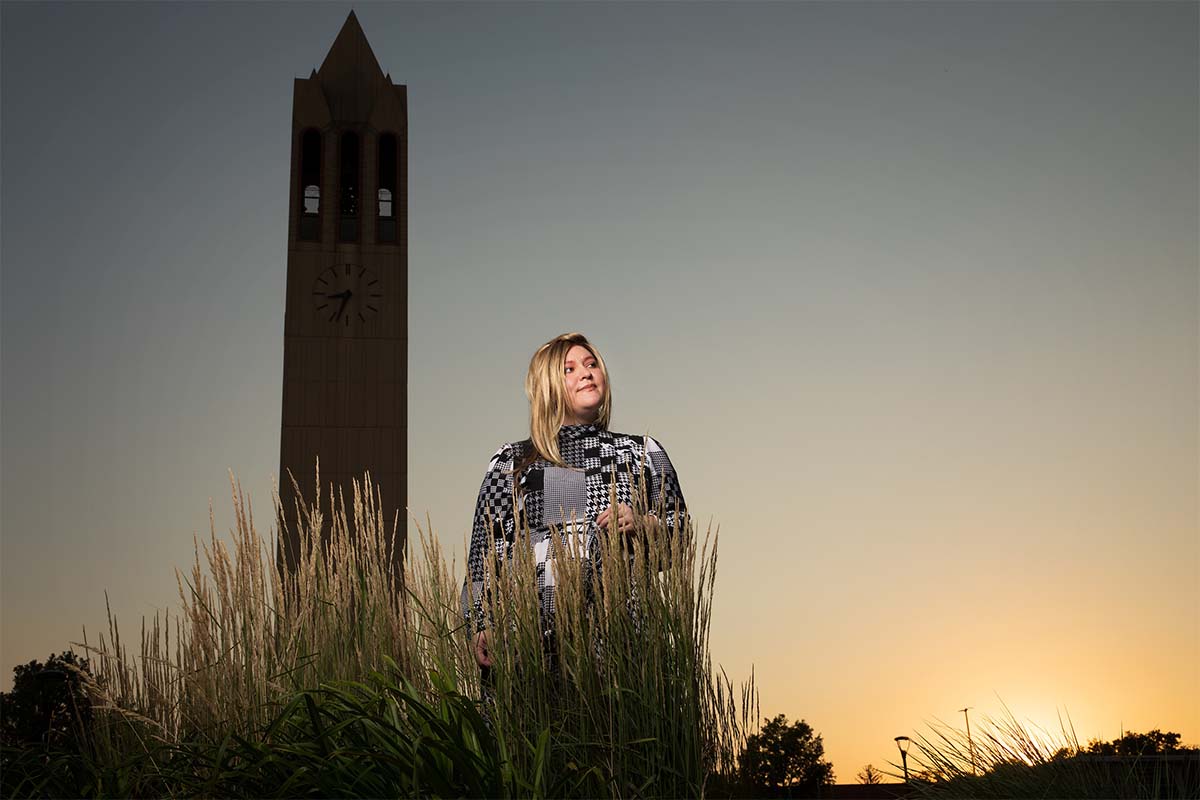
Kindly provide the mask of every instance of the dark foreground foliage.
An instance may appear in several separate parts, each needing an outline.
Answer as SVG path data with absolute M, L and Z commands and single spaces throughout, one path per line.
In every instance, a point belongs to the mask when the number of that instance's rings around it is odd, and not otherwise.
M 1130 733 L 1111 743 L 1093 741 L 1081 748 L 1073 733 L 1064 724 L 1063 737 L 1057 744 L 1023 726 L 1010 714 L 1000 721 L 986 718 L 973 737 L 947 725 L 936 729 L 932 737 L 918 736 L 908 764 L 917 766 L 912 786 L 916 797 L 941 798 L 1109 798 L 1113 800 L 1170 799 L 1200 798 L 1200 750 L 1179 747 L 1180 734 L 1155 731 L 1145 734 Z
M 525 777 L 510 770 L 504 748 L 492 734 L 475 701 L 459 692 L 451 681 L 435 676 L 441 692 L 435 702 L 428 702 L 397 673 L 376 673 L 369 682 L 333 685 L 297 694 L 256 740 L 233 735 L 216 745 L 208 744 L 179 748 L 185 762 L 177 764 L 170 776 L 181 794 L 190 796 L 273 797 L 533 797 L 569 795 L 590 777 L 593 788 L 603 788 L 599 770 L 551 776 L 546 769 Z M 520 745 L 534 749 L 535 758 L 546 764 L 548 731 Z
M 610 796 L 622 793 L 621 778 L 599 766 L 552 763 L 549 728 L 515 742 L 537 766 L 530 774 L 512 770 L 513 756 L 493 734 L 476 701 L 460 693 L 452 682 L 438 675 L 431 678 L 440 687 L 437 699 L 430 703 L 394 669 L 387 674 L 377 672 L 367 682 L 330 685 L 296 694 L 265 728 L 252 737 L 230 734 L 217 741 L 202 738 L 178 743 L 155 742 L 152 728 L 133 718 L 107 720 L 116 736 L 132 734 L 144 747 L 121 747 L 125 758 L 116 760 L 103 750 L 103 730 L 87 747 L 65 748 L 33 743 L 5 750 L 4 797 L 406 797 L 525 797 Z M 638 788 L 637 796 L 656 796 L 657 775 L 651 774 Z
M 935 798 L 1062 798 L 1130 800 L 1154 798 L 1184 800 L 1200 797 L 1200 751 L 1180 751 L 1172 756 L 1123 757 L 1082 754 L 1056 761 L 1030 765 L 1022 762 L 999 765 L 980 776 L 963 775 L 936 783 L 917 783 L 917 796 Z

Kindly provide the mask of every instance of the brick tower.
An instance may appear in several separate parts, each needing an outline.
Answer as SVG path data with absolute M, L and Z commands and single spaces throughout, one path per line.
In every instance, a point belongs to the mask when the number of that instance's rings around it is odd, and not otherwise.
M 354 13 L 350 13 L 318 71 L 294 81 L 284 342 L 280 486 L 290 537 L 281 542 L 284 558 L 293 559 L 298 543 L 293 517 L 295 496 L 287 473 L 294 475 L 308 504 L 313 502 L 315 462 L 319 458 L 323 508 L 327 509 L 330 484 L 351 502 L 351 480 L 368 471 L 380 488 L 389 531 L 398 510 L 396 566 L 399 562 L 406 525 L 407 309 L 407 86 L 394 84 L 380 68 Z

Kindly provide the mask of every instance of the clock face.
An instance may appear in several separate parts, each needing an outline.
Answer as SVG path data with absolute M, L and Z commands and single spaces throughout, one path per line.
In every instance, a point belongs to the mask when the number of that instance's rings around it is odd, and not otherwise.
M 316 315 L 332 324 L 345 327 L 368 322 L 379 313 L 383 298 L 382 287 L 378 278 L 372 271 L 358 264 L 345 263 L 331 265 L 318 275 L 313 285 L 312 294 Z

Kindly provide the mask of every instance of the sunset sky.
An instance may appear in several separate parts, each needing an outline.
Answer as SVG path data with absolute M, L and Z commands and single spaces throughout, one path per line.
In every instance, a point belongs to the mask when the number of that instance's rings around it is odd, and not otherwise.
M 496 446 L 528 435 L 522 381 L 532 350 L 557 333 L 581 329 L 601 348 L 612 374 L 615 430 L 655 435 L 670 453 L 694 517 L 722 531 L 712 651 L 735 681 L 755 672 L 763 714 L 805 719 L 821 734 L 840 783 L 897 757 L 893 739 L 972 705 L 972 722 L 1004 710 L 1056 732 L 1064 710 L 1082 741 L 1161 727 L 1200 744 L 1200 238 L 1200 6 L 1195 3 L 844 3 L 689 3 L 361 4 L 356 11 L 381 67 L 409 91 L 409 503 L 461 560 L 480 478 Z M 0 325 L 0 671 L 8 689 L 12 668 L 104 628 L 105 591 L 132 641 L 142 616 L 178 603 L 173 567 L 191 562 L 194 533 L 233 526 L 227 470 L 239 476 L 265 529 L 279 454 L 292 81 L 319 66 L 351 7 L 344 4 L 3 4 L 0 21 Z

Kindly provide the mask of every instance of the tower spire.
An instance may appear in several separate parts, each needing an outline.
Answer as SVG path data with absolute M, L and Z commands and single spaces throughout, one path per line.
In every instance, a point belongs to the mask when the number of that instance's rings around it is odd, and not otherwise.
M 335 119 L 350 122 L 361 122 L 368 119 L 378 91 L 391 83 L 385 77 L 353 10 L 348 15 L 317 73 Z

